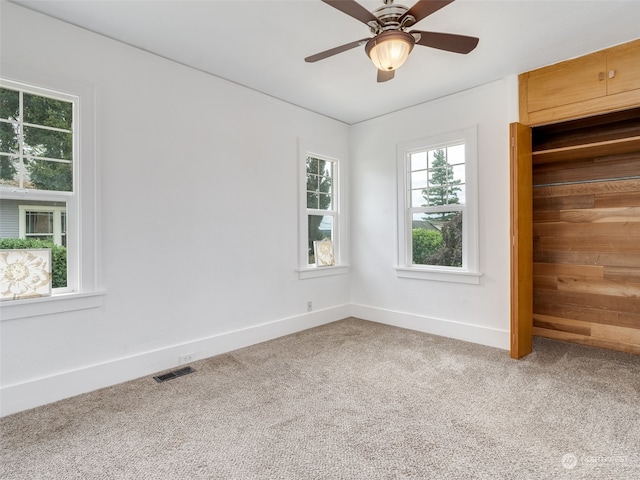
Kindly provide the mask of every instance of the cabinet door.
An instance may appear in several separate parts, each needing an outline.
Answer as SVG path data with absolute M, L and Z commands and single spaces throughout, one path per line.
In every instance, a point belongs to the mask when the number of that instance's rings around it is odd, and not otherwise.
M 533 210 L 532 195 L 533 188 L 532 171 L 532 131 L 530 127 L 517 123 L 511 123 L 510 128 L 511 150 L 510 161 L 511 165 L 510 180 L 511 216 L 510 220 L 511 240 L 511 341 L 510 353 L 512 358 L 521 358 L 532 352 L 533 346 Z
M 640 41 L 636 41 L 611 50 L 607 58 L 607 94 L 609 95 L 640 89 Z
M 528 91 L 527 95 L 528 111 L 532 112 L 606 96 L 607 92 L 606 77 L 606 54 L 602 51 L 576 59 L 567 61 L 529 72 L 528 77 Z

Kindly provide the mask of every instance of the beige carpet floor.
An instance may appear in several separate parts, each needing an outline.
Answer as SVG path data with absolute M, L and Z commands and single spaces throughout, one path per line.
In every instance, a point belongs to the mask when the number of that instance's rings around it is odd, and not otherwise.
M 0 478 L 5 480 L 70 479 L 467 479 L 640 479 L 640 357 L 536 338 L 534 353 L 519 362 L 511 359 L 506 351 L 359 320 L 348 319 L 191 364 L 197 372 L 159 384 L 150 376 L 2 418 Z

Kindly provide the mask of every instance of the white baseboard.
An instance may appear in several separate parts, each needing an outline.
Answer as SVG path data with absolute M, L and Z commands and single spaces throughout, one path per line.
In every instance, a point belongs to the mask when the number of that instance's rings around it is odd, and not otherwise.
M 45 377 L 5 386 L 0 389 L 0 417 L 70 397 L 177 367 L 178 356 L 193 353 L 193 361 L 203 359 L 346 318 L 351 315 L 351 306 L 347 304 L 327 309 L 315 311 L 266 323 L 166 347 L 158 350 L 149 351 L 99 364 L 89 365 Z
M 217 335 L 113 360 L 108 362 L 86 366 L 45 377 L 5 386 L 0 389 L 0 417 L 70 397 L 177 367 L 178 355 L 193 354 L 193 361 L 210 357 L 353 316 L 361 319 L 481 344 L 509 350 L 509 331 L 427 317 L 423 316 L 361 305 L 342 305 L 337 307 L 311 312 Z
M 370 321 L 432 334 L 508 350 L 510 346 L 509 331 L 470 324 L 434 318 L 413 314 L 383 309 L 361 305 L 351 304 L 351 316 Z

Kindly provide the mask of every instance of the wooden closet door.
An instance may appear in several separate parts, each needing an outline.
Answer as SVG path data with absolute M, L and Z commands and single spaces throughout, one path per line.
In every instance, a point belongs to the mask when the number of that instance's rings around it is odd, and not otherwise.
M 532 174 L 532 128 L 519 123 L 511 123 L 510 128 L 511 151 L 510 156 L 510 203 L 511 215 L 510 222 L 511 244 L 511 341 L 510 354 L 512 358 L 521 358 L 532 352 L 533 346 L 533 221 L 533 214 L 532 193 L 533 189 Z

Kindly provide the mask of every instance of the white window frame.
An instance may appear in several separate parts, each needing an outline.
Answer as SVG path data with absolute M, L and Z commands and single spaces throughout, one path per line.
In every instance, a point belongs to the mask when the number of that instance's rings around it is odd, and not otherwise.
M 346 219 L 344 214 L 343 175 L 342 163 L 345 156 L 340 150 L 307 139 L 299 139 L 298 146 L 298 183 L 299 187 L 298 198 L 299 213 L 298 230 L 299 234 L 298 243 L 298 279 L 304 279 L 335 275 L 346 274 L 350 268 L 347 262 L 346 235 Z M 316 210 L 307 208 L 307 183 L 306 166 L 308 156 L 331 162 L 333 166 L 332 173 L 332 210 Z M 333 242 L 335 266 L 319 266 L 308 264 L 308 215 L 333 216 Z
M 396 273 L 398 277 L 474 284 L 479 284 L 480 277 L 478 251 L 477 139 L 477 125 L 467 128 L 398 144 L 397 151 L 398 209 L 397 213 L 398 235 Z M 431 265 L 416 265 L 412 263 L 412 221 L 414 210 L 411 205 L 410 185 L 410 154 L 451 146 L 461 143 L 465 143 L 465 203 L 460 205 L 446 205 L 446 211 L 462 211 L 463 225 L 463 252 L 462 267 L 455 267 Z
M 0 82 L 3 87 L 73 102 L 74 147 L 73 154 L 73 192 L 57 192 L 19 189 L 0 185 L 0 195 L 6 199 L 27 200 L 33 202 L 66 202 L 67 228 L 67 289 L 58 289 L 49 297 L 3 301 L 0 305 L 0 321 L 57 313 L 101 306 L 104 293 L 99 284 L 98 269 L 98 193 L 95 127 L 95 89 L 90 86 L 20 68 L 12 65 L 4 65 Z
M 53 213 L 53 229 L 50 235 L 53 243 L 56 245 L 62 245 L 62 213 L 66 213 L 66 207 L 42 205 L 19 205 L 19 237 L 23 239 L 28 238 L 26 223 L 26 216 L 27 212 L 36 212 Z

